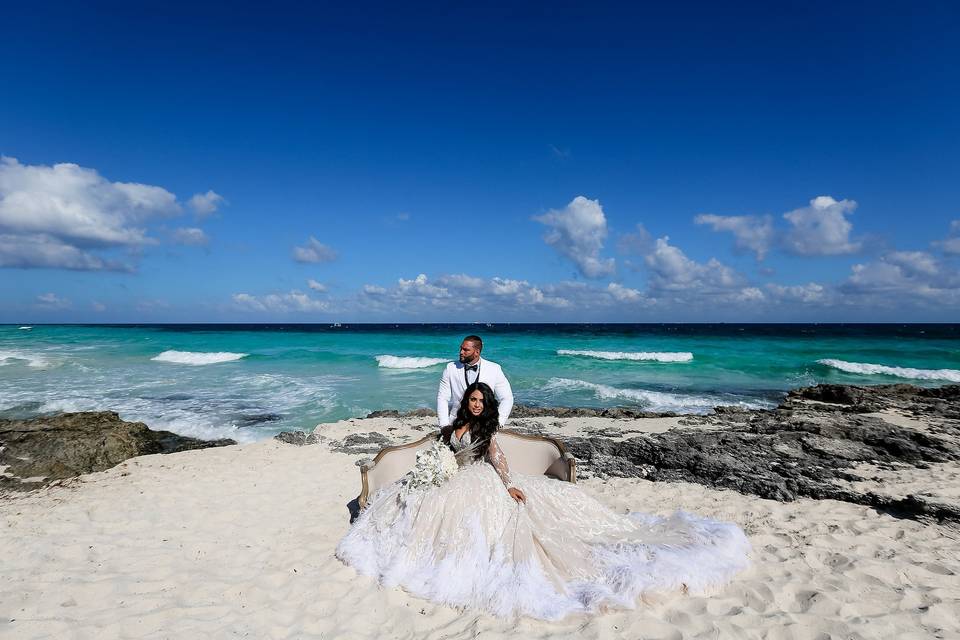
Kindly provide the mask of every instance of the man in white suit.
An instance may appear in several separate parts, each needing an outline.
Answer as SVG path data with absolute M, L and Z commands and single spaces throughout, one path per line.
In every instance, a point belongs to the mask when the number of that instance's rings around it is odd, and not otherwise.
M 506 424 L 514 402 L 511 387 L 500 366 L 494 362 L 481 358 L 482 339 L 474 334 L 463 339 L 460 348 L 459 361 L 449 363 L 444 370 L 439 387 L 437 401 L 437 411 L 440 428 L 450 425 L 456 417 L 466 387 L 477 381 L 484 382 L 492 388 L 499 404 L 499 422 L 501 427 Z

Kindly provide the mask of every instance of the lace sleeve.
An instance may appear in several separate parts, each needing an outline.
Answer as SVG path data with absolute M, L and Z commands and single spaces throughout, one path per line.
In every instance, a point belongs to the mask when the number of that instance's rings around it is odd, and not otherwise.
M 497 441 L 496 435 L 492 435 L 487 454 L 487 459 L 497 472 L 507 489 L 516 487 L 511 481 L 509 470 L 506 457 L 502 451 Z

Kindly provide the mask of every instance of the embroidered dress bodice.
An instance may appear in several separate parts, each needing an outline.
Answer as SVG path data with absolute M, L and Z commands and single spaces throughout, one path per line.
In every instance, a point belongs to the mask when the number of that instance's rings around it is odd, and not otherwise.
M 511 481 L 506 457 L 498 444 L 496 435 L 493 435 L 484 459 L 491 464 L 497 472 L 507 489 L 516 487 Z M 462 465 L 466 464 L 465 460 L 469 460 L 471 454 L 467 452 L 473 449 L 471 433 L 470 429 L 466 430 L 461 437 L 457 438 L 457 429 L 453 430 L 450 439 L 450 446 L 457 455 L 458 463 Z
M 463 450 L 471 444 L 471 432 L 468 428 L 463 434 L 462 439 L 457 437 L 457 429 L 454 429 L 451 435 L 450 443 L 455 452 L 458 453 Z

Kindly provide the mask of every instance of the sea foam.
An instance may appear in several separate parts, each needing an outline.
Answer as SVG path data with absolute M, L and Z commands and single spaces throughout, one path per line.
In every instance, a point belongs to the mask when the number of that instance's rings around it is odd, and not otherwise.
M 891 366 L 869 363 L 850 362 L 836 359 L 819 359 L 818 363 L 849 373 L 868 375 L 885 375 L 902 378 L 922 380 L 941 380 L 955 382 L 960 382 L 960 370 L 950 369 L 922 369 Z
M 25 362 L 29 366 L 35 368 L 46 368 L 51 364 L 47 359 L 41 356 L 34 354 L 18 351 L 0 351 L 0 366 L 7 366 L 12 365 L 19 361 Z
M 218 352 L 195 352 L 168 350 L 150 359 L 154 361 L 192 365 L 203 365 L 234 361 L 242 359 L 248 355 L 244 353 Z
M 701 396 L 674 394 L 641 389 L 621 388 L 576 379 L 558 378 L 551 378 L 544 389 L 551 390 L 591 390 L 598 399 L 615 399 L 631 401 L 640 404 L 644 409 L 652 411 L 686 413 L 707 413 L 717 405 L 738 406 L 745 408 L 770 408 L 767 403 L 736 400 L 722 396 Z
M 556 351 L 558 355 L 579 356 L 608 360 L 652 361 L 669 363 L 678 362 L 690 362 L 693 358 L 693 354 L 689 352 L 617 352 L 582 350 L 571 350 L 561 349 Z
M 379 355 L 375 356 L 379 367 L 393 369 L 415 369 L 431 367 L 448 362 L 447 359 L 440 358 L 418 357 L 407 357 L 391 355 Z

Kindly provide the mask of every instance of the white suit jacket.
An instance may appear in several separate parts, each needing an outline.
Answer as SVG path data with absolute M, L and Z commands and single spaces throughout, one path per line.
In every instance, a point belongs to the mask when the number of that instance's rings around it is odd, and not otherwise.
M 464 377 L 464 365 L 457 361 L 447 364 L 440 381 L 437 399 L 437 413 L 440 427 L 450 425 L 455 419 L 464 393 L 468 385 Z M 499 422 L 501 426 L 505 425 L 509 417 L 514 401 L 511 387 L 500 366 L 494 362 L 481 358 L 479 362 L 479 381 L 487 384 L 492 388 L 499 404 Z M 467 379 L 471 384 L 477 380 L 477 372 L 469 371 Z

